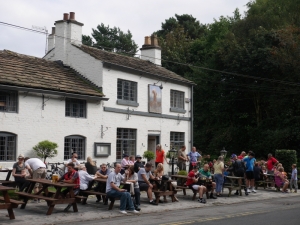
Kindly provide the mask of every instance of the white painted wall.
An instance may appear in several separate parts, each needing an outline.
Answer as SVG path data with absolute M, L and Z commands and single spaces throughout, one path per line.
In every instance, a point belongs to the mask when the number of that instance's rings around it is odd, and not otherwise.
M 141 59 L 149 61 L 157 65 L 161 65 L 161 50 L 159 49 L 154 48 L 150 49 L 141 49 Z

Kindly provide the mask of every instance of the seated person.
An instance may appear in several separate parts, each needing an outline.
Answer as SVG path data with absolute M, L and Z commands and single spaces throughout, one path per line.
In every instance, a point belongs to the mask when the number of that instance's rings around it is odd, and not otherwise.
M 87 170 L 85 166 L 86 165 L 81 165 L 78 167 L 78 171 L 80 182 L 80 190 L 87 190 L 89 188 L 90 184 L 90 182 L 94 180 L 94 178 L 90 176 L 87 172 Z M 87 199 L 84 199 L 82 202 L 82 204 L 86 204 Z
M 79 193 L 80 189 L 80 181 L 78 172 L 75 170 L 75 166 L 73 162 L 71 162 L 67 164 L 67 168 L 68 172 L 63 175 L 59 180 L 60 181 L 67 183 L 75 184 L 77 185 L 73 187 L 74 195 L 76 195 Z M 65 196 L 68 194 L 69 190 L 70 189 L 66 189 L 61 193 Z M 72 205 L 73 204 L 69 204 L 64 210 L 65 212 L 69 210 Z
M 121 169 L 120 173 L 123 175 L 125 172 L 125 171 L 128 167 L 130 165 L 129 156 L 128 154 L 124 154 L 123 157 L 122 161 L 121 162 Z
M 199 170 L 199 175 L 200 173 L 202 178 L 203 177 L 211 179 L 211 174 L 209 170 L 209 165 L 207 164 L 205 164 L 202 169 Z M 210 197 L 210 198 L 215 199 L 216 199 L 218 198 L 214 196 L 214 193 L 213 195 L 216 185 L 216 183 L 214 182 L 212 182 Z
M 140 191 L 138 181 L 138 177 L 137 173 L 134 172 L 134 166 L 132 165 L 125 171 L 126 181 L 134 184 L 134 189 L 135 207 L 136 205 L 135 209 L 139 211 L 140 209 Z
M 146 163 L 145 168 L 140 168 L 140 170 L 138 172 L 138 181 L 140 189 L 140 191 L 147 191 L 147 194 L 150 202 L 149 203 L 153 205 L 157 205 L 158 204 L 154 201 L 153 200 L 152 195 L 153 185 L 150 183 L 149 178 L 154 179 L 154 177 L 151 172 L 152 164 L 150 163 Z
M 86 170 L 88 174 L 94 175 L 96 173 L 97 169 L 97 167 L 95 163 L 90 156 L 88 157 L 87 158 L 87 162 L 85 164 Z
M 275 183 L 279 188 L 282 187 L 282 191 L 283 193 L 287 193 L 288 191 L 287 189 L 289 185 L 289 181 L 286 178 L 282 172 L 284 171 L 283 167 L 279 167 L 279 169 L 278 167 L 275 173 L 274 171 L 275 179 Z
M 206 201 L 203 197 L 203 193 L 205 193 L 207 189 L 206 188 L 206 187 L 202 185 L 197 185 L 199 178 L 196 178 L 196 176 L 198 172 L 199 167 L 194 165 L 193 170 L 190 171 L 187 178 L 186 185 L 191 189 L 198 192 L 199 193 L 199 197 L 198 201 L 201 203 L 205 204 L 206 202 Z
M 108 176 L 106 186 L 106 193 L 109 199 L 110 198 L 120 198 L 120 213 L 124 214 L 128 213 L 124 210 L 128 208 L 128 212 L 135 213 L 139 213 L 135 209 L 132 201 L 130 193 L 129 193 L 124 189 L 120 189 L 120 185 L 121 181 L 126 181 L 126 176 L 125 178 L 120 174 L 121 168 L 121 164 L 117 163 L 113 172 L 111 172 Z
M 144 168 L 144 165 L 141 161 L 142 157 L 139 155 L 138 154 L 135 158 L 136 160 L 134 164 L 134 170 L 137 174 L 140 168 Z
M 104 163 L 100 165 L 100 170 L 97 171 L 95 175 L 95 178 L 98 178 L 107 179 L 109 174 L 111 173 L 110 169 L 108 169 L 106 164 Z M 106 187 L 104 183 L 100 182 L 99 181 L 97 185 L 94 189 L 94 191 L 101 192 L 101 193 L 105 193 L 106 191 Z M 104 205 L 106 205 L 108 204 L 108 200 L 106 196 L 102 196 L 104 203 Z M 97 199 L 96 202 L 100 202 L 101 200 L 101 195 L 96 195 Z
M 25 167 L 24 157 L 21 153 L 18 157 L 18 162 L 14 163 L 13 166 L 12 175 L 14 176 L 15 180 L 16 183 L 19 188 L 19 191 L 23 191 L 30 183 L 29 181 L 25 179 L 27 175 Z
M 129 165 L 134 165 L 135 160 L 135 156 L 131 155 L 130 157 L 129 155 Z

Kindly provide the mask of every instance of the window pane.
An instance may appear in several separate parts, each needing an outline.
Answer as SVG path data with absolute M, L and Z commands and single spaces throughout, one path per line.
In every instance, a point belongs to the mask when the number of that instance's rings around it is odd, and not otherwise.
M 86 118 L 86 102 L 85 100 L 71 99 L 66 99 L 66 103 L 65 114 L 66 116 L 73 117 Z
M 0 91 L 0 111 L 7 112 L 17 112 L 17 92 L 11 91 Z
M 184 109 L 184 92 L 177 91 L 173 90 L 171 90 L 170 97 L 170 106 L 174 108 L 179 108 Z
M 135 82 L 119 79 L 118 78 L 117 97 L 119 99 L 131 101 L 137 101 L 137 83 Z
M 16 135 L 8 133 L 3 132 L 2 134 L 0 131 L 0 161 L 14 161 L 16 157 L 15 158 L 16 152 Z
M 176 150 L 180 149 L 181 146 L 184 145 L 184 132 L 171 132 L 170 135 L 170 146 L 175 148 Z
M 116 154 L 116 158 L 117 160 L 121 160 L 122 158 L 124 153 L 128 154 L 129 155 L 135 155 L 136 153 L 136 130 L 134 129 L 127 129 L 119 128 L 117 129 Z
M 85 156 L 85 139 L 84 137 L 76 136 L 69 136 L 65 138 L 64 151 L 64 160 L 67 160 L 71 158 L 72 157 L 72 153 L 75 152 L 78 154 L 78 159 L 80 160 L 84 160 Z

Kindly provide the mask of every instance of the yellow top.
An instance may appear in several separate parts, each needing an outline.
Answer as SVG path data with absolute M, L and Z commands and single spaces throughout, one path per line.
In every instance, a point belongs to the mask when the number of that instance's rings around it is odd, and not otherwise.
M 217 161 L 214 165 L 214 174 L 223 174 L 224 164 L 224 163 L 220 161 L 219 164 Z

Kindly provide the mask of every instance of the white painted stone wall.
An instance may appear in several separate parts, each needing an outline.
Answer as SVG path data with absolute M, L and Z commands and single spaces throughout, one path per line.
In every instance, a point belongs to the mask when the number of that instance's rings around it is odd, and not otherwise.
M 158 49 L 152 48 L 154 49 L 142 49 L 141 52 L 141 59 L 149 61 L 157 65 L 161 65 L 161 51 L 162 50 Z

